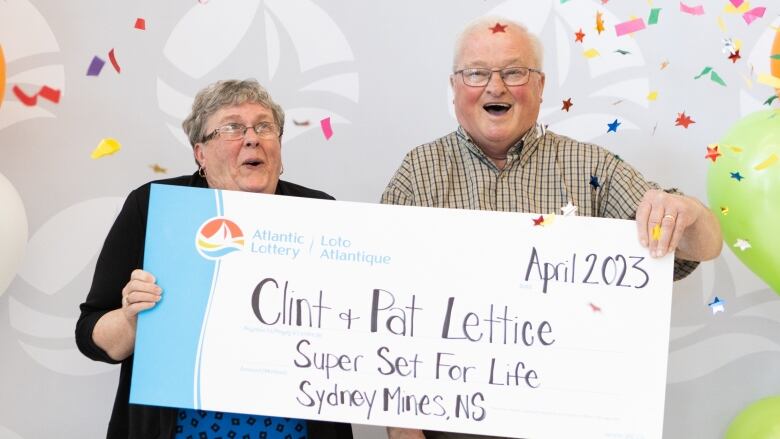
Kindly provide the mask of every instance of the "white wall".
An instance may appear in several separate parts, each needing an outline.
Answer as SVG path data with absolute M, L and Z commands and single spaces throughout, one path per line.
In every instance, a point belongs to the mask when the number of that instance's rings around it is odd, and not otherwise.
M 283 151 L 286 179 L 328 191 L 339 199 L 375 202 L 406 150 L 455 129 L 447 78 L 455 33 L 468 20 L 493 11 L 524 21 L 545 40 L 547 82 L 541 119 L 555 131 L 604 145 L 633 164 L 649 178 L 705 200 L 706 145 L 716 142 L 737 119 L 759 108 L 773 90 L 755 83 L 755 74 L 768 71 L 769 48 L 780 10 L 776 2 L 765 2 L 766 15 L 749 26 L 739 16 L 723 13 L 724 1 L 705 1 L 705 16 L 680 14 L 678 1 L 654 0 L 654 6 L 663 8 L 659 23 L 631 36 L 615 38 L 613 26 L 634 16 L 648 18 L 648 2 L 528 0 L 334 1 L 289 0 L 131 1 L 1 0 L 0 5 L 0 39 L 7 65 L 6 93 L 0 108 L 0 177 L 0 185 L 19 194 L 24 208 L 5 203 L 0 209 L 0 226 L 18 222 L 12 236 L 29 236 L 23 254 L 5 241 L 6 265 L 21 257 L 17 273 L 6 290 L 0 285 L 0 438 L 102 437 L 112 405 L 118 368 L 88 361 L 77 352 L 72 335 L 79 304 L 86 296 L 98 250 L 124 195 L 148 180 L 192 172 L 195 164 L 179 127 L 196 90 L 217 79 L 257 77 L 288 112 Z M 730 249 L 675 286 L 664 436 L 670 438 L 712 438 L 721 436 L 732 417 L 749 402 L 780 391 L 780 298 L 735 258 Z M 63 92 L 58 105 L 41 99 L 36 107 L 23 107 L 9 89 L 16 83 L 29 93 L 45 84 Z M 103 137 L 116 137 L 124 147 L 115 155 L 92 161 L 89 154 Z M 741 60 L 733 64 L 721 51 L 723 36 L 742 40 Z M 727 83 L 726 88 L 705 79 L 693 80 L 704 66 L 712 66 Z M 98 78 L 84 75 L 95 54 L 107 61 Z M 332 118 L 335 136 L 327 142 L 318 128 L 320 118 Z M 713 315 L 707 305 L 715 295 L 726 300 L 726 312 Z M 687 130 L 673 124 L 682 110 L 697 122 Z M 604 12 L 607 29 L 600 37 L 594 30 L 596 10 Z M 108 63 L 107 52 L 113 48 L 122 71 L 118 75 Z M 357 427 L 361 437 L 381 437 L 381 430 Z M 589 61 L 580 52 L 596 46 L 602 56 Z M 623 123 L 617 133 L 607 134 L 606 124 L 617 118 Z M 145 32 L 132 28 L 137 16 L 147 19 Z M 573 98 L 572 112 L 561 112 L 561 100 Z M 584 45 L 573 41 L 579 27 L 587 34 Z M 168 169 L 166 175 L 152 172 L 154 163 Z M 650 91 L 660 92 L 654 103 L 645 99 Z M 294 126 L 293 121 L 310 121 L 309 127 Z M 724 20 L 726 31 L 719 30 L 718 16 Z

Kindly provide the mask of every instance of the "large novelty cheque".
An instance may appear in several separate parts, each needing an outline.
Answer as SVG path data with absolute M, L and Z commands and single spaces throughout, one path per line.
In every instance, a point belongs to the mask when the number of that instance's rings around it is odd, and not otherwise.
M 154 274 L 163 290 L 162 302 L 139 317 L 130 402 L 141 404 L 531 438 L 661 438 L 663 420 L 672 284 L 672 256 L 652 260 L 638 242 L 634 222 L 619 220 L 379 205 L 156 185 L 152 187 L 143 269 Z

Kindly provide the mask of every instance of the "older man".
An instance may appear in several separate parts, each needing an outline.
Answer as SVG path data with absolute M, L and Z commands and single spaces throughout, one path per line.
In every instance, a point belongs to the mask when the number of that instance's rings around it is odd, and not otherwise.
M 674 279 L 681 279 L 694 270 L 699 262 L 719 256 L 722 244 L 719 225 L 713 214 L 698 200 L 670 191 L 660 190 L 656 184 L 646 181 L 637 171 L 614 155 L 599 146 L 584 143 L 547 131 L 537 122 L 545 81 L 542 65 L 542 47 L 537 37 L 520 24 L 507 19 L 493 17 L 479 19 L 465 28 L 456 44 L 451 83 L 454 93 L 454 105 L 459 127 L 456 131 L 409 152 L 382 195 L 382 203 L 423 206 L 540 213 L 557 213 L 576 209 L 578 215 L 630 219 L 636 219 L 638 239 L 657 258 L 676 251 Z M 388 428 L 390 438 L 473 437 L 479 436 Z M 660 239 L 657 234 L 652 232 L 660 225 Z

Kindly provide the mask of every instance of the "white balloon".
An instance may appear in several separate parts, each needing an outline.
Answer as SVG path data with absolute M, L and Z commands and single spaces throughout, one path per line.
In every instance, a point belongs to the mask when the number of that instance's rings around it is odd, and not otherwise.
M 0 295 L 3 294 L 15 276 L 26 247 L 28 235 L 28 226 L 26 212 L 20 196 L 13 185 L 4 175 L 0 173 L 0 245 L 2 249 L 0 253 Z

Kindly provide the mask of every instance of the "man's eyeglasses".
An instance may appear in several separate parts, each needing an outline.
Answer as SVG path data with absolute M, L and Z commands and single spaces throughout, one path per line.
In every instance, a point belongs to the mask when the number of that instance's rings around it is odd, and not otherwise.
M 270 139 L 278 136 L 278 130 L 275 124 L 270 122 L 262 122 L 252 127 L 236 123 L 227 124 L 216 129 L 209 134 L 203 137 L 202 142 L 207 142 L 217 136 L 219 136 L 225 140 L 238 140 L 244 138 L 244 137 L 248 129 L 253 129 L 259 138 Z
M 535 72 L 543 76 L 543 71 L 526 67 L 508 67 L 503 69 L 469 68 L 463 69 L 453 72 L 455 74 L 460 74 L 465 85 L 473 87 L 485 87 L 489 82 L 493 72 L 498 72 L 502 80 L 506 86 L 522 86 L 529 82 L 531 72 Z

